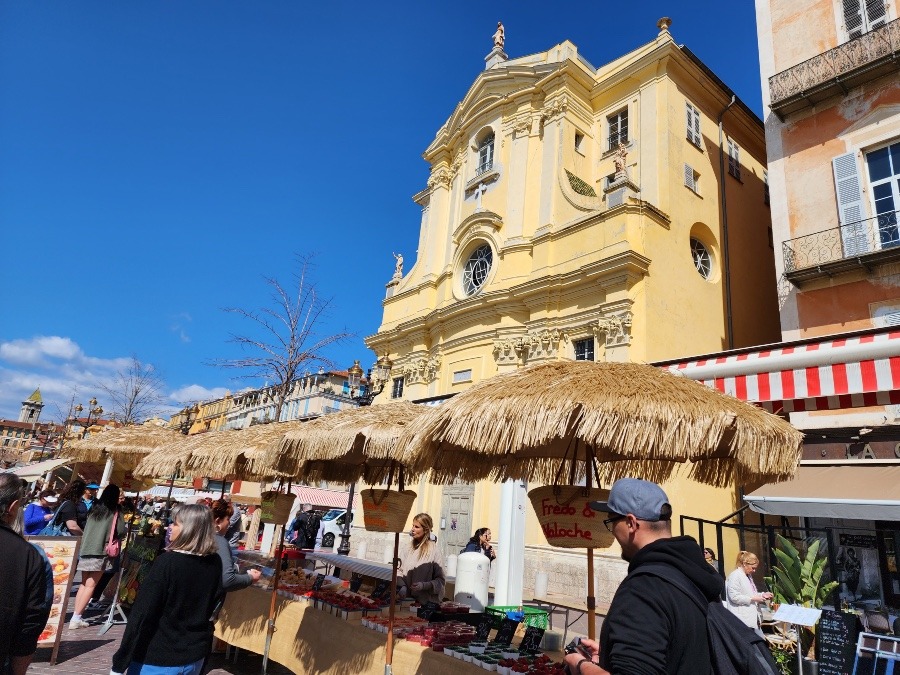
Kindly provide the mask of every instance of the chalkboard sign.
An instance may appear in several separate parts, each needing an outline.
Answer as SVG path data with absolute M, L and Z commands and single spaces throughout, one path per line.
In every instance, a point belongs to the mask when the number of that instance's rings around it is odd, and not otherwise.
M 440 611 L 440 604 L 432 601 L 427 601 L 417 610 L 417 617 L 429 620 L 433 617 L 432 616 Z
M 492 644 L 506 646 L 510 645 L 513 637 L 518 626 L 519 622 L 505 617 L 502 622 L 495 638 Z
M 321 589 L 323 584 L 325 580 L 325 575 L 321 573 L 317 574 L 312 586 L 312 591 L 317 591 Z
M 390 582 L 385 580 L 379 580 L 376 584 L 370 596 L 371 599 L 381 600 L 387 592 L 390 586 Z
M 349 586 L 349 590 L 354 593 L 358 592 L 361 586 L 362 582 L 362 576 L 354 574 L 350 582 Z
M 545 629 L 530 626 L 527 627 L 523 638 L 520 644 L 520 651 L 538 651 L 545 631 Z
M 484 642 L 488 640 L 489 634 L 492 627 L 493 619 L 491 615 L 486 613 L 481 618 L 476 626 L 475 640 L 478 641 Z
M 872 535 L 852 534 L 845 534 L 843 533 L 839 535 L 839 542 L 841 546 L 863 548 L 877 548 L 877 542 L 876 537 Z
M 819 670 L 820 675 L 850 675 L 853 671 L 853 666 L 859 629 L 859 620 L 855 614 L 828 610 L 823 610 L 818 626 L 817 635 Z

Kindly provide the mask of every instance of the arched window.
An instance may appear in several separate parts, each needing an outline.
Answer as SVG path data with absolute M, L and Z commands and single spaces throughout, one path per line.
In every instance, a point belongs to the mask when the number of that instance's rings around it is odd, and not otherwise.
M 492 169 L 493 167 L 495 134 L 491 131 L 485 136 L 481 140 L 478 145 L 478 165 L 476 175 L 480 175 Z
M 487 244 L 483 244 L 474 250 L 470 255 L 463 268 L 463 278 L 462 283 L 464 292 L 468 296 L 475 295 L 483 286 L 491 269 L 493 261 L 493 256 L 491 247 Z
M 695 267 L 700 275 L 705 279 L 709 279 L 712 273 L 712 261 L 710 253 L 704 244 L 696 238 L 690 238 L 690 246 L 691 254 Z

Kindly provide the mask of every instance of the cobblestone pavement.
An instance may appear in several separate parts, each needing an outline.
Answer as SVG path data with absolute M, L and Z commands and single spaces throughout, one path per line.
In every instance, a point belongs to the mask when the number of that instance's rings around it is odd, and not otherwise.
M 52 648 L 39 648 L 28 671 L 28 675 L 109 675 L 112 660 L 112 656 L 117 649 L 124 631 L 124 625 L 114 625 L 102 637 L 98 633 L 106 618 L 106 613 L 86 612 L 85 619 L 97 626 L 75 630 L 64 629 L 55 666 L 49 664 Z M 262 670 L 262 656 L 241 650 L 236 661 L 226 659 L 224 654 L 211 654 L 205 673 L 209 675 L 259 675 Z M 270 660 L 267 671 L 270 675 L 290 675 L 292 671 Z M 70 608 L 74 601 L 74 591 L 70 603 Z

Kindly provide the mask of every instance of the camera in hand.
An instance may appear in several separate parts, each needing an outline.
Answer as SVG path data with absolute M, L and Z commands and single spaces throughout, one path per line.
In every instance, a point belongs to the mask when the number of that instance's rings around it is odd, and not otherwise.
M 588 649 L 581 644 L 582 637 L 576 637 L 565 646 L 564 651 L 567 654 L 580 653 L 585 659 L 591 659 L 592 655 Z

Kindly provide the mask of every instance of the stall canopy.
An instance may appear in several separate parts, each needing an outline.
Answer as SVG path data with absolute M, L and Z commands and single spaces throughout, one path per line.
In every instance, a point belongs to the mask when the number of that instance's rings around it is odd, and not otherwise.
M 59 459 L 51 459 L 36 463 L 12 469 L 8 472 L 14 474 L 25 480 L 31 481 L 41 477 L 46 473 L 60 466 L 71 462 L 71 459 L 61 458 Z
M 793 479 L 784 482 L 766 485 L 743 497 L 752 510 L 767 515 L 795 516 L 868 520 L 900 520 L 900 466 L 877 464 L 868 465 L 860 461 L 859 465 L 801 466 Z

